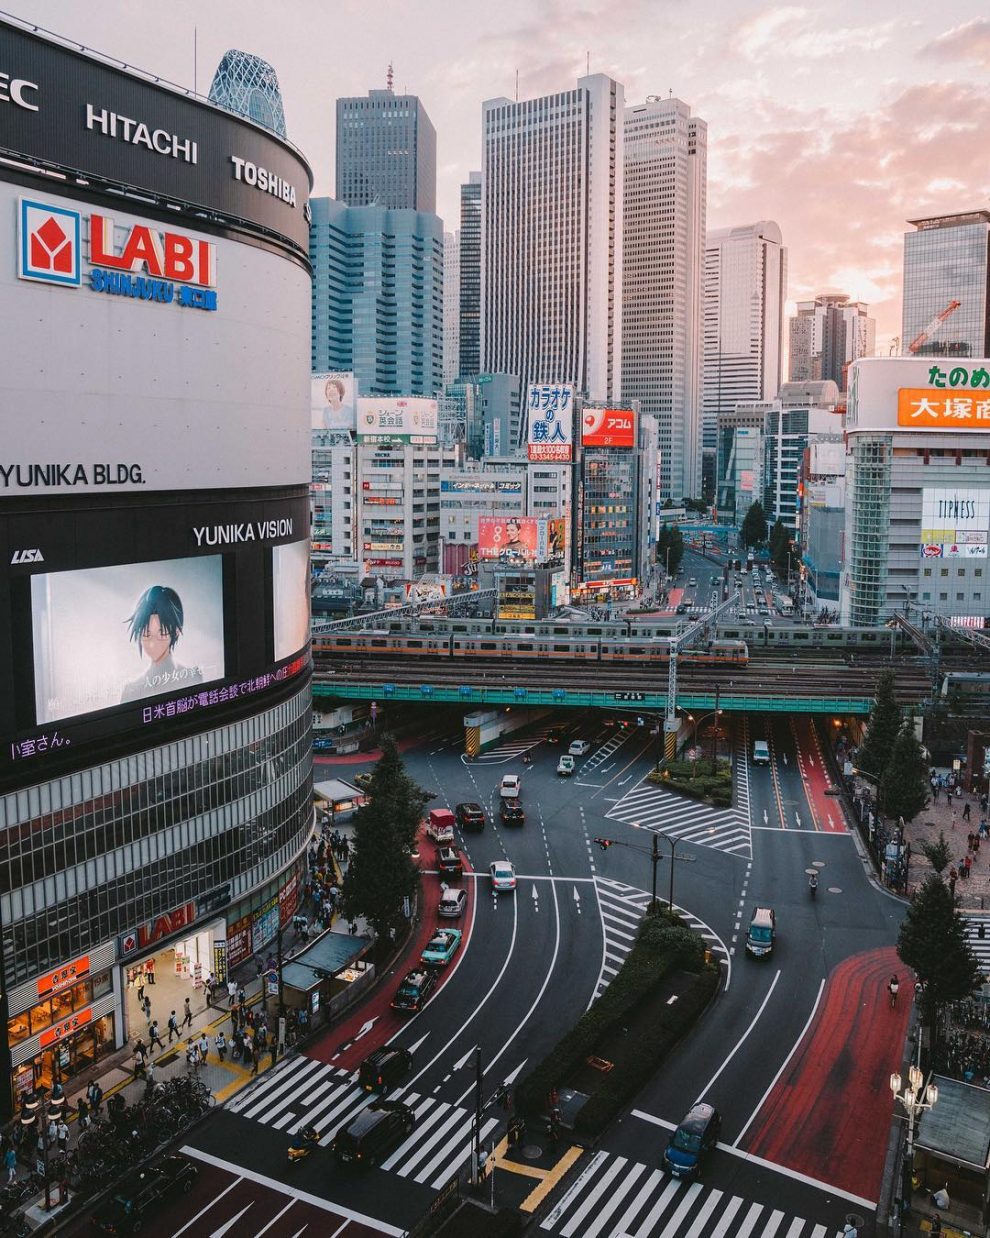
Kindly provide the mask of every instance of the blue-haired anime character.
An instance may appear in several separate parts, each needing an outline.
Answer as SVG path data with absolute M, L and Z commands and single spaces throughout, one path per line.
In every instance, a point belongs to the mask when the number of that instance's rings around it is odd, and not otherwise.
M 125 622 L 129 625 L 130 640 L 137 644 L 142 660 L 146 654 L 150 664 L 138 678 L 124 685 L 120 703 L 138 700 L 204 682 L 199 667 L 183 667 L 175 662 L 172 655 L 183 629 L 184 613 L 181 600 L 175 589 L 162 585 L 154 585 L 145 590 L 138 600 L 133 613 Z

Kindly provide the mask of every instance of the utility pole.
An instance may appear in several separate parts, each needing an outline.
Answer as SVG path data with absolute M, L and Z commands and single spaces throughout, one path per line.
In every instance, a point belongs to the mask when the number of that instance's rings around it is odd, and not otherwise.
M 474 1142 L 474 1150 L 471 1179 L 472 1183 L 476 1185 L 480 1183 L 481 1153 L 481 1137 L 483 1102 L 482 1090 L 483 1082 L 482 1061 L 481 1057 L 482 1051 L 479 1045 L 475 1051 L 476 1086 L 475 1091 Z
M 720 685 L 716 682 L 715 693 L 715 704 L 713 726 L 712 765 L 712 770 L 713 776 L 717 771 L 718 745 L 719 709 L 719 703 Z

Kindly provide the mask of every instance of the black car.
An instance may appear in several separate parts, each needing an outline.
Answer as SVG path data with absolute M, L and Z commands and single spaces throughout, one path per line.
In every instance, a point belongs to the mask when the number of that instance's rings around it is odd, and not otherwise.
M 465 830 L 483 830 L 486 823 L 484 810 L 477 802 L 456 804 L 455 813 L 458 824 Z
M 359 1071 L 359 1085 L 366 1091 L 386 1092 L 400 1081 L 411 1070 L 413 1062 L 412 1054 L 407 1049 L 397 1046 L 385 1046 L 370 1054 L 361 1064 Z
M 459 852 L 454 847 L 441 847 L 437 854 L 437 864 L 439 872 L 444 876 L 458 878 L 462 875 L 463 869 L 462 859 Z
M 408 973 L 400 985 L 391 1003 L 393 1009 L 405 1011 L 418 1011 L 422 1009 L 437 983 L 438 973 L 434 970 L 426 968 L 419 968 Z
M 556 726 L 551 728 L 546 737 L 546 742 L 550 744 L 560 744 L 564 739 L 566 732 L 566 728 L 562 726 Z
M 153 1216 L 158 1218 L 161 1203 L 174 1195 L 191 1191 L 198 1175 L 198 1167 L 187 1158 L 177 1155 L 168 1155 L 157 1164 L 127 1177 L 91 1218 L 93 1229 L 108 1234 L 138 1234 Z
M 416 1127 L 416 1115 L 410 1107 L 398 1101 L 377 1101 L 357 1114 L 335 1137 L 332 1144 L 337 1161 L 342 1164 L 352 1164 L 356 1166 L 373 1167 L 381 1163 Z
M 699 1175 L 703 1161 L 717 1144 L 721 1127 L 721 1116 L 713 1106 L 702 1102 L 693 1106 L 671 1137 L 663 1156 L 663 1167 L 676 1177 L 693 1178 Z
M 524 824 L 525 820 L 525 813 L 520 800 L 514 798 L 510 798 L 501 801 L 500 815 L 502 824 L 516 826 Z

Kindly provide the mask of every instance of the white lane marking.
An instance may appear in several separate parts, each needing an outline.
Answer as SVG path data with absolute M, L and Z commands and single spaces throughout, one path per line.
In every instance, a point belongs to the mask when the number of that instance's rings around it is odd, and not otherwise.
M 176 1232 L 175 1238 L 177 1238 L 187 1230 L 201 1217 L 213 1207 L 226 1194 L 240 1184 L 244 1180 L 242 1176 L 238 1176 L 222 1191 L 217 1195 L 203 1208 L 190 1219 L 180 1230 Z
M 717 1080 L 732 1059 L 745 1042 L 757 1023 L 766 1007 L 779 980 L 781 973 L 780 969 L 778 969 L 769 989 L 749 1026 L 746 1030 L 710 1080 L 701 1091 L 694 1103 L 699 1103 Z
M 351 1221 L 395 1238 L 402 1238 L 406 1231 L 350 1209 L 340 1204 L 302 1190 L 294 1183 L 290 1185 L 236 1165 L 186 1144 L 180 1150 L 182 1154 L 211 1165 L 242 1180 L 252 1181 L 271 1190 L 304 1202 L 323 1211 L 334 1213 Z M 209 1202 L 211 1208 L 221 1197 L 222 1193 Z
M 819 1007 L 826 982 L 824 978 L 820 981 L 819 989 L 811 1011 L 805 1024 L 780 1067 L 747 1121 L 733 1142 L 733 1147 L 737 1148 L 762 1107 L 788 1065 L 808 1031 Z

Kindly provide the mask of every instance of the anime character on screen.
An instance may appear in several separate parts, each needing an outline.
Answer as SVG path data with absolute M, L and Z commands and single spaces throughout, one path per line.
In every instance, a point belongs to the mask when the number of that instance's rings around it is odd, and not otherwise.
M 130 640 L 137 644 L 142 661 L 147 654 L 149 665 L 139 677 L 125 684 L 121 697 L 121 704 L 203 683 L 202 671 L 197 667 L 184 667 L 174 661 L 173 651 L 182 633 L 184 618 L 182 602 L 175 590 L 163 585 L 154 585 L 147 589 L 138 600 L 133 613 L 125 622 L 130 625 Z

